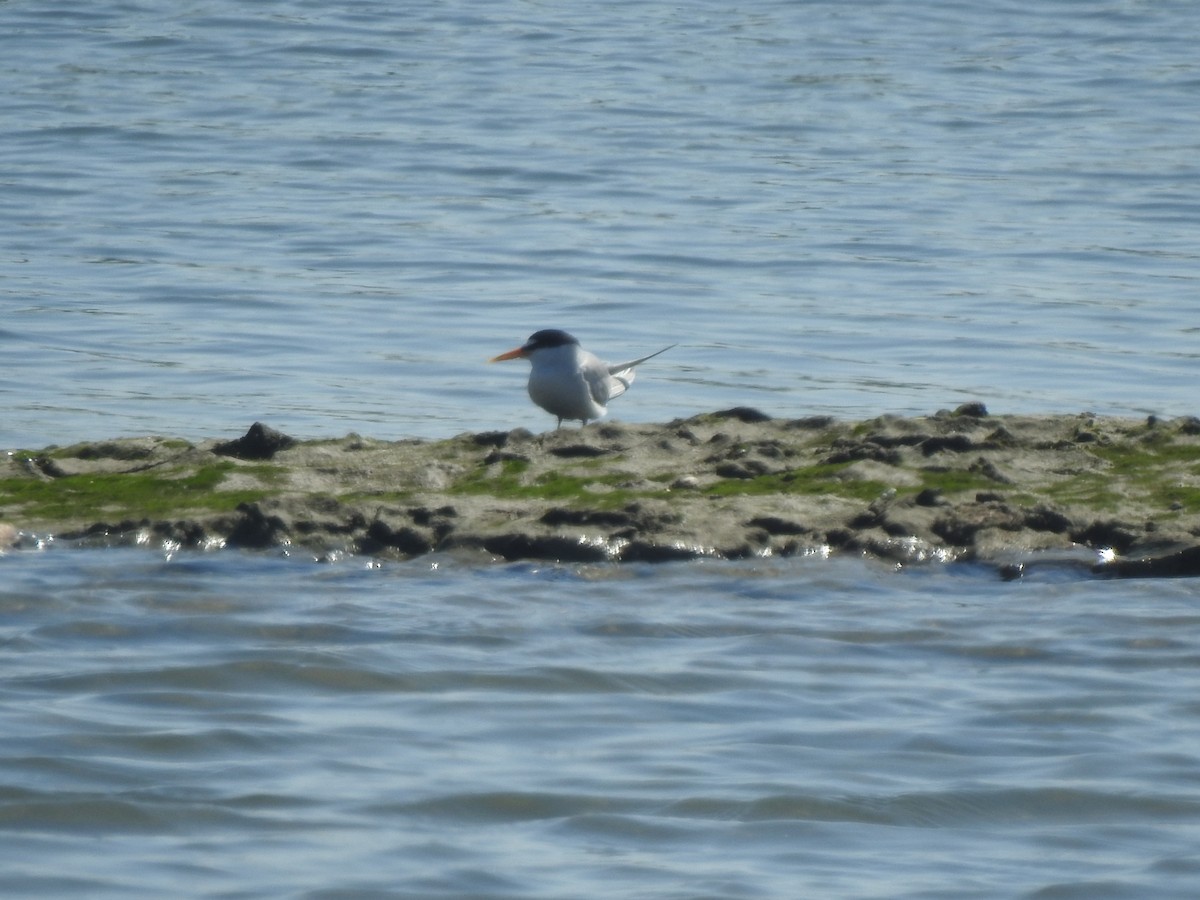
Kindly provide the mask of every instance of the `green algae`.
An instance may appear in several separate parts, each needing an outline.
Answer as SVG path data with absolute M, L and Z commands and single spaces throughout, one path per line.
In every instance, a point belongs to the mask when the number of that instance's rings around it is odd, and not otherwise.
M 1099 512 L 1117 512 L 1126 501 L 1125 493 L 1115 489 L 1113 481 L 1102 475 L 1088 473 L 1075 475 L 1067 480 L 1045 486 L 1041 492 L 1048 500 L 1061 505 L 1079 506 Z
M 968 492 L 976 492 L 993 489 L 998 486 L 996 481 L 979 472 L 968 469 L 948 469 L 924 468 L 917 471 L 921 481 L 921 490 L 934 490 L 946 494 L 952 494 Z
M 499 500 L 521 500 L 567 502 L 575 501 L 610 505 L 653 494 L 666 494 L 666 491 L 640 491 L 621 487 L 630 482 L 631 476 L 625 473 L 603 473 L 598 471 L 581 474 L 550 470 L 529 478 L 530 463 L 522 459 L 507 459 L 491 466 L 480 466 L 450 488 L 448 493 L 492 497 Z M 593 461 L 586 461 L 574 467 L 592 470 L 601 468 Z
M 235 509 L 241 503 L 260 499 L 268 493 L 264 488 L 223 491 L 218 488 L 235 465 L 230 462 L 218 462 L 187 473 L 183 469 L 170 473 L 159 470 L 128 473 L 99 473 L 70 475 L 48 480 L 21 478 L 0 479 L 0 506 L 17 508 L 25 519 L 46 521 L 100 517 L 135 517 L 178 516 L 181 511 L 194 510 L 221 512 Z
M 280 465 L 264 464 L 242 464 L 237 467 L 238 473 L 251 476 L 266 486 L 284 486 L 288 479 L 288 473 L 286 467 Z
M 1078 531 L 1098 516 L 1159 537 L 1200 533 L 1200 421 L 1174 427 L 1075 416 L 1040 419 L 1010 417 L 956 427 L 964 439 L 928 448 L 923 440 L 947 434 L 945 418 L 914 420 L 883 418 L 864 423 L 798 429 L 785 422 L 750 424 L 715 415 L 707 426 L 693 421 L 694 432 L 629 428 L 615 433 L 553 434 L 532 440 L 489 433 L 434 442 L 347 439 L 298 442 L 276 461 L 250 461 L 210 455 L 207 447 L 155 438 L 94 442 L 33 452 L 10 451 L 6 477 L 0 477 L 0 518 L 22 527 L 53 525 L 76 531 L 98 522 L 193 519 L 205 528 L 226 529 L 240 503 L 259 502 L 289 523 L 293 536 L 338 542 L 378 521 L 430 532 L 434 544 L 449 528 L 468 548 L 494 534 L 528 533 L 531 539 L 559 527 L 624 521 L 617 516 L 547 516 L 556 510 L 628 512 L 630 528 L 645 540 L 700 541 L 721 546 L 742 547 L 744 519 L 750 514 L 802 520 L 816 533 L 868 520 L 872 528 L 895 510 L 891 528 L 909 528 L 934 545 L 957 539 L 969 544 L 982 516 L 1021 524 L 1020 507 L 1049 506 Z M 451 510 L 433 525 L 430 510 Z
M 1106 471 L 1077 479 L 1077 501 L 1109 511 L 1116 511 L 1132 495 L 1152 509 L 1167 511 L 1185 509 L 1194 511 L 1200 508 L 1200 455 L 1194 445 L 1169 442 L 1164 435 L 1151 432 L 1139 442 L 1092 447 L 1089 452 L 1107 464 Z M 1113 488 L 1118 485 L 1123 489 L 1119 492 Z
M 52 446 L 41 451 L 38 455 L 54 459 L 77 459 L 86 460 L 109 459 L 127 461 L 132 461 L 150 458 L 159 450 L 170 450 L 181 451 L 193 447 L 187 440 L 169 438 L 162 438 L 153 440 L 153 446 L 116 440 L 78 443 L 64 447 Z
M 504 495 L 520 491 L 524 485 L 521 478 L 531 464 L 525 459 L 505 459 L 494 465 L 481 465 L 450 487 L 450 493 L 473 495 Z
M 788 494 L 811 495 L 832 495 L 847 499 L 870 501 L 890 486 L 882 482 L 870 479 L 850 479 L 843 476 L 850 463 L 825 463 L 747 478 L 725 478 L 708 487 L 704 492 L 712 496 L 732 496 Z
M 1161 469 L 1168 466 L 1179 466 L 1192 474 L 1200 474 L 1200 454 L 1195 446 L 1184 443 L 1171 443 L 1163 436 L 1150 436 L 1136 443 L 1113 444 L 1099 444 L 1088 449 L 1090 453 L 1108 464 L 1110 474 L 1130 478 L 1136 481 L 1152 481 L 1159 476 Z

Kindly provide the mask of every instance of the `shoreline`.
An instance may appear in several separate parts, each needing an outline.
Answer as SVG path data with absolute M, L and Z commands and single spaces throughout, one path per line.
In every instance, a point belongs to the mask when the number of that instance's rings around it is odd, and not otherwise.
M 337 439 L 298 441 L 257 423 L 237 440 L 193 442 L 163 437 L 123 438 L 9 453 L 0 473 L 0 546 L 27 547 L 45 540 L 90 546 L 148 545 L 200 549 L 293 547 L 321 557 L 347 553 L 405 559 L 442 551 L 485 561 L 633 562 L 853 553 L 901 564 L 972 561 L 994 566 L 1005 578 L 1017 578 L 1033 560 L 1110 558 L 1090 568 L 1097 576 L 1192 576 L 1200 574 L 1200 419 L 1140 420 L 1090 415 L 990 415 L 981 404 L 921 417 L 883 416 L 855 423 L 824 417 L 780 420 L 744 406 L 656 425 L 607 422 L 535 435 L 523 429 L 462 435 L 442 440 L 380 441 L 352 434 Z

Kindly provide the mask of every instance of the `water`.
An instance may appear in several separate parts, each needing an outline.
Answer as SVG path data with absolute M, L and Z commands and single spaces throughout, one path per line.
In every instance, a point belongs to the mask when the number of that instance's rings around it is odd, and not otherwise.
M 971 568 L 895 571 L 850 560 L 644 566 L 461 568 L 448 559 L 373 567 L 215 554 L 163 559 L 142 550 L 55 552 L 2 561 L 12 580 L 4 598 L 3 890 L 6 896 L 793 897 L 1191 896 L 1199 873 L 1200 620 L 1192 584 L 1091 582 L 1052 569 L 1015 584 Z
M 30 446 L 115 434 L 235 435 L 257 418 L 304 438 L 358 431 L 389 439 L 546 424 L 524 397 L 522 368 L 482 364 L 540 327 L 565 327 L 607 358 L 631 358 L 679 341 L 613 413 L 633 421 L 658 421 L 743 403 L 782 415 L 922 413 L 980 398 L 997 411 L 1193 414 L 1196 361 L 1197 66 L 1191 38 L 1200 22 L 1195 3 L 1050 3 L 830 2 L 556 5 L 525 3 L 211 3 L 165 8 L 152 4 L 6 4 L 0 13 L 5 135 L 0 145 L 5 373 L 0 381 L 0 444 Z
M 680 344 L 648 366 L 612 414 L 628 421 L 660 421 L 742 404 L 783 416 L 921 413 L 980 399 L 994 412 L 1195 414 L 1199 7 L 1191 2 L 793 2 L 661 4 L 198 2 L 0 4 L 0 347 L 0 450 L 148 432 L 194 439 L 236 436 L 257 419 L 302 438 L 358 432 L 387 439 L 550 424 L 525 398 L 523 367 L 482 362 L 542 327 L 565 327 L 611 360 Z M 641 567 L 467 566 L 448 559 L 375 566 L 255 555 L 64 549 L 1 555 L 0 891 L 11 897 L 1191 897 L 1200 872 L 1195 585 L 1191 581 L 1107 583 L 1049 567 L 1011 585 L 966 566 L 894 571 L 853 559 Z

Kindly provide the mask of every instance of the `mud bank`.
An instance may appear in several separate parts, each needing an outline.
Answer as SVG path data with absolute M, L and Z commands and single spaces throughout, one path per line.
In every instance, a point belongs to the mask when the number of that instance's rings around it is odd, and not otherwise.
M 1089 415 L 993 416 L 976 403 L 926 417 L 883 417 L 855 423 L 825 418 L 783 420 L 743 407 L 657 425 L 600 424 L 538 435 L 522 430 L 460 435 L 446 440 L 385 442 L 352 434 L 336 440 L 297 441 L 257 424 L 239 439 L 194 443 L 162 437 L 128 438 L 8 453 L 0 477 L 0 535 L 11 546 L 30 546 L 50 539 L 94 545 L 143 544 L 174 547 L 292 547 L 318 556 L 351 553 L 407 558 L 437 551 L 498 560 L 651 561 L 853 552 L 899 563 L 981 561 L 1013 578 L 1038 559 L 1072 559 L 1105 576 L 1200 575 L 1200 419 L 1132 420 Z

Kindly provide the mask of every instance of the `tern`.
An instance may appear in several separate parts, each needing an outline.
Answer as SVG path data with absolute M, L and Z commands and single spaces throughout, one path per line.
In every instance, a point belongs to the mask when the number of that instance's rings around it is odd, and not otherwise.
M 557 429 L 566 420 L 578 420 L 583 424 L 606 415 L 608 402 L 624 393 L 634 381 L 636 366 L 672 348 L 674 344 L 646 356 L 617 364 L 608 364 L 582 348 L 578 340 L 567 332 L 555 328 L 535 332 L 523 345 L 491 358 L 490 363 L 526 357 L 532 363 L 527 391 L 533 402 L 557 418 Z

